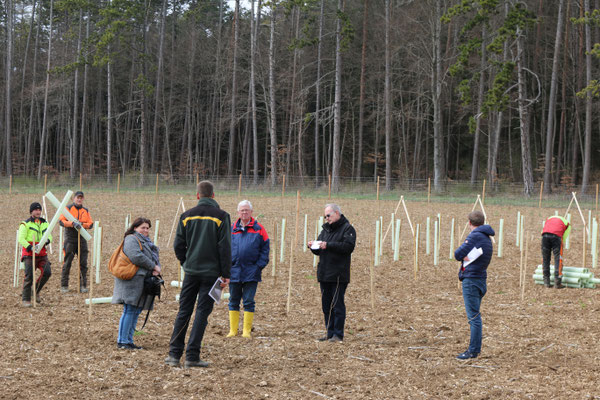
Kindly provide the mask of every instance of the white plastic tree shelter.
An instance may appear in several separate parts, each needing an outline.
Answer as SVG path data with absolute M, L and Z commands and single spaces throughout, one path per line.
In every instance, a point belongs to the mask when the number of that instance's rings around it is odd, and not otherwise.
M 43 212 L 44 218 L 48 221 L 46 201 L 45 200 L 45 196 L 42 197 Z M 48 247 L 49 247 L 50 254 L 54 254 L 53 253 L 52 243 L 50 243 Z M 60 253 L 60 248 L 59 251 Z

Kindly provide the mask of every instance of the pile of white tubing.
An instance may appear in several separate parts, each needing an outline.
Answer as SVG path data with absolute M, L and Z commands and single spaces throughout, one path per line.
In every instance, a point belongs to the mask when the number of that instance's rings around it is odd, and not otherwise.
M 600 284 L 600 278 L 595 278 L 592 272 L 590 272 L 588 268 L 572 267 L 563 267 L 563 273 L 562 284 L 568 287 L 575 288 L 596 288 L 596 284 Z M 533 275 L 534 282 L 537 284 L 543 285 L 543 266 L 539 264 Z M 550 266 L 550 283 L 554 286 L 554 266 Z

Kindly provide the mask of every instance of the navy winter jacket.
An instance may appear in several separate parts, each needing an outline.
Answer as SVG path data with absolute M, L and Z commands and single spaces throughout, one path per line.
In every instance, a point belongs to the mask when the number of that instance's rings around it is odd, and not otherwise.
M 471 231 L 464 242 L 459 248 L 455 250 L 455 259 L 461 262 L 461 267 L 459 271 L 459 279 L 468 278 L 487 278 L 487 268 L 491 260 L 493 251 L 493 246 L 490 237 L 496 235 L 490 225 L 481 225 Z M 483 252 L 478 258 L 466 267 L 463 267 L 463 260 L 473 248 L 481 248 Z
M 261 270 L 269 263 L 269 255 L 270 247 L 268 235 L 264 227 L 253 218 L 247 225 L 242 227 L 240 218 L 232 225 L 232 255 L 231 282 L 235 283 L 252 282 L 261 282 Z

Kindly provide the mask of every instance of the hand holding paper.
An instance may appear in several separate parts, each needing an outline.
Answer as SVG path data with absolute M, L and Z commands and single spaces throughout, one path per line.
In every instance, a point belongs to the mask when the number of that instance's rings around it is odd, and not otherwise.
M 463 260 L 463 267 L 467 267 L 467 266 L 478 258 L 483 254 L 483 249 L 474 247 L 467 255 Z

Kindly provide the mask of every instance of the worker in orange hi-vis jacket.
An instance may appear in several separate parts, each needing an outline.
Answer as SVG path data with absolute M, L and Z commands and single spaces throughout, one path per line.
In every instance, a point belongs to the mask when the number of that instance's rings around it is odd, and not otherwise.
M 571 228 L 570 224 L 565 218 L 558 216 L 551 216 L 546 221 L 543 228 L 541 245 L 543 264 L 543 277 L 545 287 L 550 288 L 550 267 L 551 251 L 554 255 L 555 265 L 554 273 L 555 279 L 555 287 L 558 289 L 565 288 L 562 284 L 562 264 L 563 242 L 569 235 Z
M 74 195 L 73 202 L 65 208 L 76 218 L 78 222 L 71 222 L 63 215 L 60 216 L 60 222 L 61 226 L 65 227 L 64 254 L 64 262 L 62 270 L 61 283 L 61 292 L 66 294 L 69 290 L 69 276 L 72 262 L 75 255 L 77 253 L 80 267 L 80 293 L 88 293 L 87 282 L 87 264 L 88 252 L 87 241 L 80 237 L 79 231 L 82 227 L 87 230 L 93 228 L 93 221 L 87 208 L 83 207 L 84 193 L 78 190 Z

